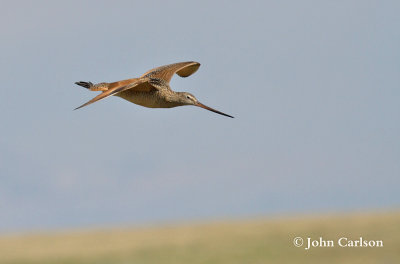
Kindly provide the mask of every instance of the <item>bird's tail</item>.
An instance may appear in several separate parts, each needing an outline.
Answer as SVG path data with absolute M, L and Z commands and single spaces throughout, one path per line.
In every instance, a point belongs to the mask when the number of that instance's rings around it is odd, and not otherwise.
M 108 83 L 102 83 L 94 84 L 91 82 L 87 82 L 81 81 L 79 82 L 75 82 L 75 84 L 76 84 L 83 87 L 88 89 L 92 91 L 107 91 L 109 86 Z
M 81 81 L 77 82 L 74 83 L 85 88 L 90 89 L 94 86 L 92 82 L 88 82 Z

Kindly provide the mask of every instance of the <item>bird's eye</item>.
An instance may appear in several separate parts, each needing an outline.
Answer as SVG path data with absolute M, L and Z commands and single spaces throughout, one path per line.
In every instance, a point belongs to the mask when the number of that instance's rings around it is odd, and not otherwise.
M 185 96 L 188 98 L 186 99 L 191 99 L 190 96 Z

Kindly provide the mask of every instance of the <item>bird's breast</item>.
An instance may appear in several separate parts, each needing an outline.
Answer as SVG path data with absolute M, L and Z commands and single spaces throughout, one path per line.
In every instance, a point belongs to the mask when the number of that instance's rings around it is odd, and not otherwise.
M 158 92 L 136 92 L 128 90 L 120 93 L 116 95 L 126 100 L 138 105 L 151 108 L 169 108 L 177 106 L 167 101 L 163 95 L 157 91 Z

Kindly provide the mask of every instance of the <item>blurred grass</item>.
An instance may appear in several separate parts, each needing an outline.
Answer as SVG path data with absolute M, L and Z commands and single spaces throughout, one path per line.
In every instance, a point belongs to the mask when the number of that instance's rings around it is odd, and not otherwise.
M 0 236 L 0 264 L 6 264 L 39 263 L 44 264 L 55 263 L 59 264 L 108 263 L 136 263 L 140 264 L 157 263 L 175 264 L 180 263 L 238 264 L 249 263 L 259 264 L 266 263 L 400 263 L 400 213 L 370 213 L 341 215 L 305 216 L 252 220 L 232 221 L 173 226 L 61 232 L 42 234 Z M 343 236 L 356 240 L 361 236 L 368 240 L 383 240 L 384 248 L 342 248 L 337 245 L 337 239 Z M 293 244 L 293 238 L 298 237 L 317 239 L 322 236 L 325 240 L 334 240 L 336 246 L 332 248 L 313 248 L 307 251 L 304 247 L 296 248 Z

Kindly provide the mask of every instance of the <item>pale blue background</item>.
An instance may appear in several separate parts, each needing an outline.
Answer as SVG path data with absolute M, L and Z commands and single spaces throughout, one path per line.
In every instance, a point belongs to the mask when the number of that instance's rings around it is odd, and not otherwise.
M 8 232 L 62 228 L 125 225 L 236 218 L 285 214 L 398 209 L 400 204 L 400 29 L 400 1 L 240 1 L 64 1 L 2 1 L 0 11 L 0 81 L 0 232 Z M 231 119 L 194 107 L 183 107 L 172 109 L 147 109 L 113 97 L 77 111 L 71 110 L 97 95 L 73 84 L 82 80 L 95 82 L 112 81 L 139 76 L 152 67 L 187 60 L 199 61 L 202 65 L 196 74 L 186 79 L 174 77 L 171 83 L 173 90 L 193 92 L 202 103 L 237 117 Z

